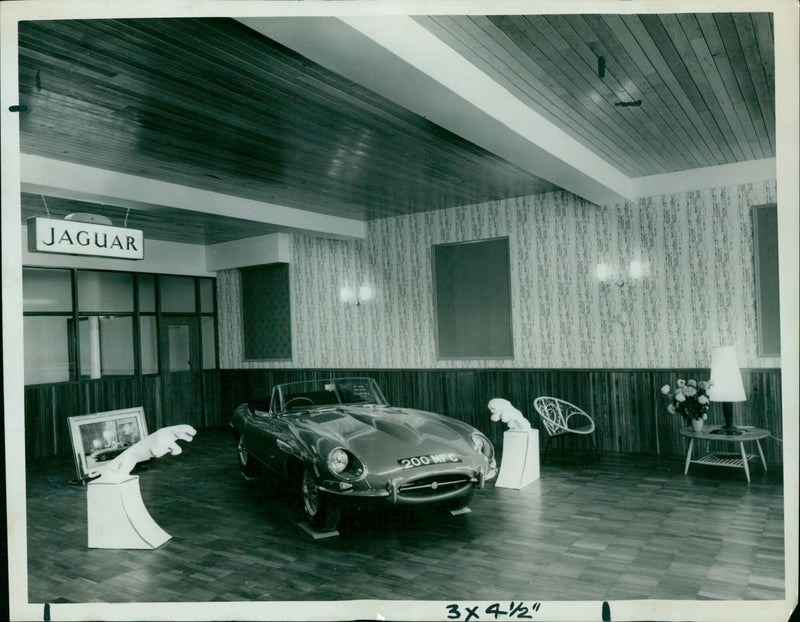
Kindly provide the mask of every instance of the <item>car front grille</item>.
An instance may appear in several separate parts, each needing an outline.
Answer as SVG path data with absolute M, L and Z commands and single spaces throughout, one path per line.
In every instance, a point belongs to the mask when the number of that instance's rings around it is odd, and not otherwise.
M 440 474 L 438 475 L 426 476 L 404 483 L 398 487 L 398 497 L 409 499 L 422 499 L 426 497 L 432 497 L 463 488 L 471 484 L 471 479 L 468 475 L 460 474 Z

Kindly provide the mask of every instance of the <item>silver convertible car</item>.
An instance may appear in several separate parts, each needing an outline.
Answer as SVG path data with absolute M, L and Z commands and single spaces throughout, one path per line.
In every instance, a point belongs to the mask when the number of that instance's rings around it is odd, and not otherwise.
M 317 530 L 331 530 L 337 526 L 343 504 L 373 501 L 391 504 L 439 504 L 450 510 L 461 509 L 469 503 L 475 491 L 497 475 L 494 449 L 490 441 L 472 426 L 452 418 L 424 411 L 389 406 L 373 378 L 354 377 L 288 383 L 274 386 L 269 403 L 253 401 L 238 406 L 230 423 L 236 440 L 239 467 L 246 479 L 277 475 L 298 486 L 307 520 Z

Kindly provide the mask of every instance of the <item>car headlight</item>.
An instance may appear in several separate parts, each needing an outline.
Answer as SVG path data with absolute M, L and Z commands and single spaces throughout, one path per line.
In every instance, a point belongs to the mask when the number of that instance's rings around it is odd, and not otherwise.
M 490 462 L 494 456 L 494 450 L 492 445 L 488 438 L 479 433 L 475 432 L 471 436 L 472 443 L 476 450 L 484 455 Z
M 347 468 L 349 461 L 349 457 L 346 451 L 341 448 L 335 448 L 328 454 L 327 463 L 328 467 L 331 472 L 337 474 L 342 472 Z

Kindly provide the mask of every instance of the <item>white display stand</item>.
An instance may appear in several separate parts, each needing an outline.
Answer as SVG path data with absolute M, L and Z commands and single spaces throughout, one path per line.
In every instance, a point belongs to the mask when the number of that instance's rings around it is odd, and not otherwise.
M 528 430 L 508 430 L 504 433 L 502 461 L 499 475 L 495 483 L 495 487 L 521 489 L 539 478 L 540 474 L 539 455 L 539 435 L 536 429 Z
M 87 484 L 88 548 L 125 549 L 156 549 L 172 537 L 158 526 L 145 508 L 141 495 L 138 476 L 131 476 L 121 482 L 108 483 L 101 481 L 94 481 Z

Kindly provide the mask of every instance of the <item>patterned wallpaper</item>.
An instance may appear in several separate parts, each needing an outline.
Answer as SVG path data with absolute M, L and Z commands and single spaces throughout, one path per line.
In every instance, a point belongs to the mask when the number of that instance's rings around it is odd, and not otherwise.
M 293 368 L 680 368 L 709 366 L 711 346 L 728 343 L 736 345 L 740 367 L 780 367 L 780 359 L 757 357 L 751 206 L 776 202 L 776 184 L 772 181 L 646 198 L 638 202 L 599 207 L 563 191 L 369 222 L 365 241 L 345 241 L 293 235 L 291 282 Z M 500 237 L 510 236 L 515 359 L 509 360 L 436 361 L 431 259 L 432 244 Z M 218 273 L 221 366 L 225 368 L 286 367 L 287 363 L 243 362 L 241 347 L 240 281 L 237 269 Z M 341 301 L 341 288 L 372 287 L 374 298 L 357 305 Z M 633 280 L 625 271 L 633 261 L 642 277 Z M 606 281 L 598 279 L 598 264 L 605 264 Z

